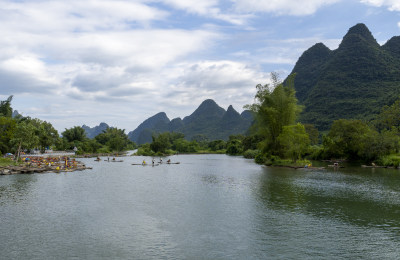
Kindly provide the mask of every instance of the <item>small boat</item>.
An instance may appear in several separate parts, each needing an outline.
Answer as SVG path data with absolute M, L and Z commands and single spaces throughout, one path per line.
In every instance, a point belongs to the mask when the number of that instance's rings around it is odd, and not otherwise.
M 175 163 L 171 162 L 167 163 L 169 162 L 166 163 L 169 164 L 180 164 L 180 162 L 173 162 Z

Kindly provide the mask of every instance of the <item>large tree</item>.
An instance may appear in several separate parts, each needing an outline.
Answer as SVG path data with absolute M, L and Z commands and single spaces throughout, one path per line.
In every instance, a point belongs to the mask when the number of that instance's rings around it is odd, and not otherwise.
M 128 136 L 125 134 L 125 130 L 123 129 L 119 129 L 115 127 L 109 127 L 100 134 L 95 137 L 95 140 L 99 142 L 100 144 L 108 146 L 112 151 L 121 151 L 125 149 L 130 145 L 134 146 L 133 142 L 129 140 Z
M 29 150 L 35 148 L 39 143 L 39 138 L 36 134 L 36 127 L 31 123 L 33 122 L 31 122 L 25 121 L 21 122 L 16 125 L 15 132 L 12 139 L 11 138 L 11 142 L 17 149 L 17 155 L 16 160 L 18 160 L 21 150 L 22 152 L 25 148 Z
M 301 112 L 302 108 L 298 103 L 295 95 L 294 80 L 295 75 L 290 75 L 284 84 L 279 81 L 277 74 L 273 73 L 271 74 L 272 84 L 260 85 L 262 84 L 256 85 L 257 91 L 255 98 L 255 103 L 251 105 L 247 105 L 246 107 L 254 112 L 256 121 L 255 128 L 257 133 L 263 138 L 262 147 L 264 152 L 275 154 L 280 152 L 280 144 L 277 137 L 282 133 L 283 126 L 291 125 L 295 123 L 300 112 Z
M 10 140 L 13 138 L 16 125 L 16 121 L 10 117 L 8 117 L 0 116 L 0 152 L 4 154 L 5 153 L 10 152 L 11 147 Z

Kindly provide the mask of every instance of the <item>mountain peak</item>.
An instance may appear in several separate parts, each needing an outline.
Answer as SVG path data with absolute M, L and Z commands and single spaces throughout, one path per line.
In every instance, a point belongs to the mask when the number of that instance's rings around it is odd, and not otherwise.
M 361 42 L 368 43 L 379 46 L 379 45 L 366 25 L 362 23 L 360 23 L 350 28 L 347 33 L 344 37 L 342 42 L 339 47 L 340 48 L 346 47 L 349 46 L 356 46 L 357 48 L 357 43 L 361 41 Z
M 372 35 L 370 31 L 366 25 L 362 23 L 359 23 L 353 26 L 354 27 L 349 28 L 348 33 L 346 35 L 352 34 L 356 34 L 360 35 L 364 37 L 372 37 Z
M 388 40 L 384 46 L 383 44 L 383 49 L 384 49 L 390 52 L 395 55 L 395 56 L 400 57 L 400 36 L 394 36 L 389 41 Z
M 219 106 L 218 105 L 215 101 L 211 99 L 206 99 L 208 100 L 203 101 L 200 105 L 191 115 L 186 117 L 183 119 L 184 123 L 188 123 L 194 120 L 210 118 L 216 119 L 214 118 L 222 118 L 222 117 L 225 112 L 225 110 Z
M 234 106 L 230 105 L 227 110 L 226 113 L 234 113 L 240 115 L 233 107 Z
M 212 99 L 208 99 L 204 100 L 200 105 L 199 108 L 203 106 L 218 106 L 216 102 Z

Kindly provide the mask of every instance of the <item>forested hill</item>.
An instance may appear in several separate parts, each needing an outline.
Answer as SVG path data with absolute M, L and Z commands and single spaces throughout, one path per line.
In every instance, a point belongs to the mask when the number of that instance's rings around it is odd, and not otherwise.
M 296 73 L 295 84 L 296 94 L 301 104 L 305 105 L 300 122 L 313 124 L 321 130 L 327 130 L 333 121 L 341 118 L 348 119 L 352 118 L 369 120 L 373 119 L 383 106 L 392 104 L 400 95 L 400 37 L 394 37 L 382 46 L 378 44 L 367 27 L 363 24 L 358 24 L 348 30 L 337 50 L 331 50 L 321 43 L 316 44 L 302 54 L 291 73 Z
M 240 114 L 230 105 L 227 111 L 216 104 L 214 100 L 209 99 L 202 102 L 200 105 L 191 115 L 184 117 L 184 119 L 176 118 L 171 121 L 163 111 L 147 119 L 134 130 L 128 134 L 129 138 L 137 144 L 149 143 L 153 140 L 151 135 L 164 132 L 176 132 L 183 133 L 188 141 L 194 138 L 205 138 L 209 140 L 216 140 L 218 139 L 227 140 L 230 135 L 239 134 L 244 134 L 249 128 L 252 121 L 252 117 L 248 110 Z

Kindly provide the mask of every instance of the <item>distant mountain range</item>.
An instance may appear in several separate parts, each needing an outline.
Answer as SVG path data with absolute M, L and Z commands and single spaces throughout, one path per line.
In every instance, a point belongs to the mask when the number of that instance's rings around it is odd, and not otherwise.
M 133 131 L 128 134 L 129 139 L 138 144 L 148 143 L 152 142 L 152 135 L 157 133 L 168 132 L 179 132 L 184 134 L 186 139 L 190 140 L 197 135 L 201 135 L 209 140 L 216 140 L 218 139 L 227 140 L 230 135 L 237 134 L 244 134 L 249 128 L 253 119 L 250 111 L 243 111 L 241 115 L 231 106 L 226 110 L 217 105 L 215 101 L 209 99 L 202 102 L 200 106 L 189 116 L 184 117 L 182 121 L 181 117 L 170 120 L 167 116 L 165 112 L 161 112 L 147 119 L 142 123 Z
M 296 94 L 300 103 L 306 106 L 299 120 L 303 123 L 311 123 L 321 130 L 327 130 L 333 121 L 339 118 L 372 120 L 384 105 L 391 105 L 400 95 L 400 36 L 393 37 L 382 46 L 378 44 L 365 24 L 358 24 L 348 30 L 337 50 L 331 50 L 321 43 L 317 43 L 302 54 L 291 73 L 296 73 L 295 84 Z

